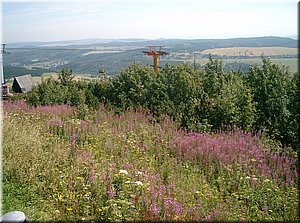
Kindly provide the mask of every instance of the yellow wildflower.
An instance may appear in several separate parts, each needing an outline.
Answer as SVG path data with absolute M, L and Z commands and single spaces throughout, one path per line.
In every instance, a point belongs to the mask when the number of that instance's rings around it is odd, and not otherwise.
M 74 210 L 70 207 L 69 209 L 69 207 L 65 208 L 68 210 L 66 211 L 71 211 Z

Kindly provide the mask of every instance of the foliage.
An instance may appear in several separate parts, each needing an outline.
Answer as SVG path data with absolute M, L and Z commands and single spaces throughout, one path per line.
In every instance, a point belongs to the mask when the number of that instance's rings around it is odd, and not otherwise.
M 297 100 L 299 93 L 296 82 L 297 73 L 294 78 L 291 78 L 291 74 L 286 67 L 272 64 L 270 60 L 263 59 L 263 67 L 256 66 L 252 66 L 246 79 L 254 96 L 254 101 L 256 102 L 257 118 L 254 127 L 257 129 L 265 129 L 269 135 L 278 140 L 280 140 L 283 145 L 291 145 L 295 146 L 297 142 L 297 134 L 298 126 L 297 121 L 299 114 L 299 100 Z
M 62 71 L 58 73 L 58 79 L 62 85 L 69 85 L 74 77 L 73 73 L 72 75 L 72 70 L 68 68 L 64 68 L 61 70 Z
M 149 122 L 150 117 L 148 112 L 143 110 L 128 110 L 118 115 L 102 106 L 97 111 L 89 111 L 85 120 L 78 119 L 76 114 L 79 108 L 63 105 L 41 106 L 33 107 L 23 102 L 12 102 L 6 101 L 2 103 L 4 108 L 3 141 L 3 211 L 23 210 L 31 221 L 76 221 L 80 220 L 127 221 L 143 220 L 150 221 L 244 221 L 297 221 L 299 208 L 297 159 L 280 153 L 281 148 L 267 141 L 259 134 L 239 130 L 207 133 L 189 133 L 178 129 L 177 125 L 165 116 L 159 123 Z
M 149 94 L 149 85 L 156 81 L 154 72 L 152 71 L 150 67 L 143 67 L 137 64 L 133 64 L 133 65 L 121 71 L 120 75 L 113 79 L 108 89 L 108 101 L 110 101 L 112 105 L 121 108 L 125 109 L 131 107 L 136 107 L 145 106 L 149 102 L 147 101 Z
M 242 127 L 244 129 L 250 130 L 252 126 L 254 120 L 255 114 L 255 109 L 254 105 L 253 96 L 243 80 L 241 73 L 231 71 L 226 73 L 223 70 L 222 61 L 215 60 L 215 61 L 210 58 L 210 62 L 205 66 L 205 74 L 204 88 L 208 95 L 209 100 L 208 102 L 209 104 L 207 108 L 207 118 L 213 127 L 213 129 L 226 129 L 226 127 L 231 126 L 231 128 L 234 126 Z
M 96 82 L 72 82 L 72 71 L 68 69 L 61 70 L 59 80 L 48 79 L 34 89 L 27 97 L 27 101 L 34 105 L 68 104 L 81 108 L 78 117 L 85 118 L 89 109 L 97 109 L 101 103 L 114 109 L 117 114 L 131 108 L 138 109 L 143 108 L 150 111 L 154 120 L 158 121 L 166 115 L 170 117 L 183 128 L 190 131 L 205 132 L 216 130 L 228 130 L 236 128 L 241 128 L 245 130 L 254 130 L 258 131 L 262 129 L 275 140 L 279 140 L 284 146 L 291 146 L 295 149 L 299 147 L 297 134 L 299 114 L 299 103 L 296 84 L 297 74 L 292 78 L 288 69 L 283 66 L 272 64 L 269 60 L 263 59 L 263 66 L 251 66 L 248 73 L 223 70 L 223 64 L 221 60 L 214 60 L 210 57 L 208 63 L 202 68 L 193 69 L 188 64 L 178 65 L 166 65 L 156 74 L 150 66 L 143 66 L 135 63 L 128 67 L 123 69 L 119 75 L 111 79 L 106 79 Z
M 212 126 L 215 129 L 224 129 L 229 125 L 236 125 L 249 130 L 253 122 L 255 113 L 254 104 L 251 93 L 244 83 L 239 73 L 230 72 L 225 74 L 221 69 L 222 65 L 220 61 L 215 61 L 211 60 L 207 65 L 205 71 L 197 70 L 193 70 L 187 65 L 174 66 L 166 65 L 157 75 L 148 67 L 143 67 L 136 64 L 122 71 L 120 75 L 113 79 L 109 92 L 108 101 L 117 108 L 125 109 L 129 107 L 143 107 L 149 109 L 155 118 L 159 119 L 163 115 L 167 115 L 171 117 L 183 127 L 187 129 L 199 131 L 209 130 Z
M 45 105 L 54 105 L 67 104 L 72 106 L 81 107 L 83 111 L 89 108 L 89 107 L 95 109 L 99 107 L 100 103 L 98 99 L 93 92 L 93 85 L 88 84 L 84 82 L 75 82 L 71 81 L 72 77 L 67 75 L 58 80 L 53 80 L 55 79 L 50 78 L 44 81 L 36 87 L 28 94 L 26 95 L 26 99 L 30 104 L 34 106 Z

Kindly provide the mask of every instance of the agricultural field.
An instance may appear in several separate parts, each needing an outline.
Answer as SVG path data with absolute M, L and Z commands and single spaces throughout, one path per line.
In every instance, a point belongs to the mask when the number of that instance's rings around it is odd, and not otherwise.
M 206 57 L 210 54 L 222 58 L 224 66 L 227 64 L 246 64 L 250 66 L 257 65 L 261 65 L 262 61 L 261 56 L 266 57 L 270 57 L 271 62 L 278 65 L 283 65 L 290 68 L 289 69 L 293 74 L 298 72 L 298 59 L 296 56 L 298 53 L 298 49 L 289 47 L 229 47 L 227 48 L 221 48 L 207 49 L 200 52 L 197 55 L 196 53 L 195 62 L 202 66 L 204 65 L 210 60 Z
M 282 56 L 289 55 L 297 55 L 298 53 L 298 49 L 296 48 L 282 47 L 230 47 L 226 48 L 220 48 L 208 49 L 201 51 L 201 54 L 208 54 L 224 56 L 253 56 L 260 57 L 261 55 L 268 56 L 274 56 L 278 55 Z
M 41 82 L 46 80 L 50 78 L 50 77 L 54 79 L 54 80 L 58 80 L 59 75 L 57 74 L 59 73 L 44 73 L 43 75 L 39 76 L 33 76 L 33 80 L 34 80 L 36 84 L 40 84 Z M 85 74 L 74 74 L 74 76 L 73 80 L 75 81 L 79 81 L 83 80 L 86 81 L 91 81 L 95 79 L 96 78 L 92 78 L 91 75 Z
M 78 119 L 81 111 L 73 107 L 63 105 L 31 107 L 22 101 L 3 101 L 3 212 L 22 210 L 32 221 L 61 220 L 109 220 L 114 221 L 153 220 L 208 221 L 212 220 L 227 221 L 265 221 L 269 220 L 284 221 L 299 221 L 299 190 L 297 186 L 298 173 L 296 168 L 297 158 L 280 152 L 280 147 L 268 140 L 263 133 L 244 132 L 238 129 L 229 132 L 191 133 L 179 129 L 177 125 L 167 117 L 161 119 L 160 123 L 152 121 L 152 116 L 143 110 L 129 110 L 119 114 L 102 106 L 98 110 L 87 113 L 84 119 Z
M 288 67 L 292 74 L 297 73 L 298 71 L 298 58 L 273 58 L 271 59 L 270 59 L 274 64 L 281 65 Z M 261 65 L 262 63 L 261 59 L 240 59 L 241 63 L 246 63 L 252 65 L 258 64 Z

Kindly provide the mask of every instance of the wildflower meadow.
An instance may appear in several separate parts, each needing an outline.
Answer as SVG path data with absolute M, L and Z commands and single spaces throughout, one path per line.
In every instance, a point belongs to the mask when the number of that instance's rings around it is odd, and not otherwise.
M 33 221 L 62 220 L 66 221 L 85 220 L 129 221 L 139 220 L 154 221 L 209 221 L 213 220 L 222 221 L 295 221 L 299 220 L 299 200 L 297 155 L 282 150 L 280 146 L 267 138 L 262 131 L 251 132 L 237 128 L 229 131 L 215 131 L 204 133 L 199 133 L 183 130 L 171 119 L 166 116 L 160 118 L 159 122 L 144 109 L 129 109 L 119 114 L 101 104 L 98 109 L 87 113 L 84 119 L 78 118 L 78 108 L 67 105 L 53 105 L 32 107 L 23 101 L 3 101 L 3 137 L 2 156 L 3 179 L 2 212 L 21 210 Z

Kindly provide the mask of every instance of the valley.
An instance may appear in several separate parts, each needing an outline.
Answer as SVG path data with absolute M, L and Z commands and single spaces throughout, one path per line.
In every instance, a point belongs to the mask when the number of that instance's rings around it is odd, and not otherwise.
M 257 38 L 214 39 L 193 40 L 189 39 L 159 39 L 155 40 L 137 39 L 101 40 L 85 40 L 39 43 L 17 43 L 7 44 L 7 50 L 9 54 L 3 54 L 4 68 L 4 76 L 7 80 L 12 77 L 27 74 L 31 74 L 34 76 L 41 76 L 45 73 L 52 72 L 57 72 L 65 67 L 69 67 L 76 73 L 93 77 L 99 76 L 99 70 L 105 71 L 110 76 L 118 75 L 122 69 L 134 63 L 138 63 L 146 65 L 152 65 L 152 59 L 143 55 L 142 51 L 147 49 L 147 45 L 161 45 L 168 54 L 160 59 L 160 66 L 186 63 L 193 65 L 202 66 L 207 62 L 209 55 L 216 59 L 223 59 L 224 70 L 233 69 L 238 70 L 241 66 L 247 69 L 250 65 L 261 63 L 261 56 L 269 57 L 275 63 L 289 66 L 291 73 L 297 72 L 297 41 L 293 39 L 277 37 L 261 37 Z

